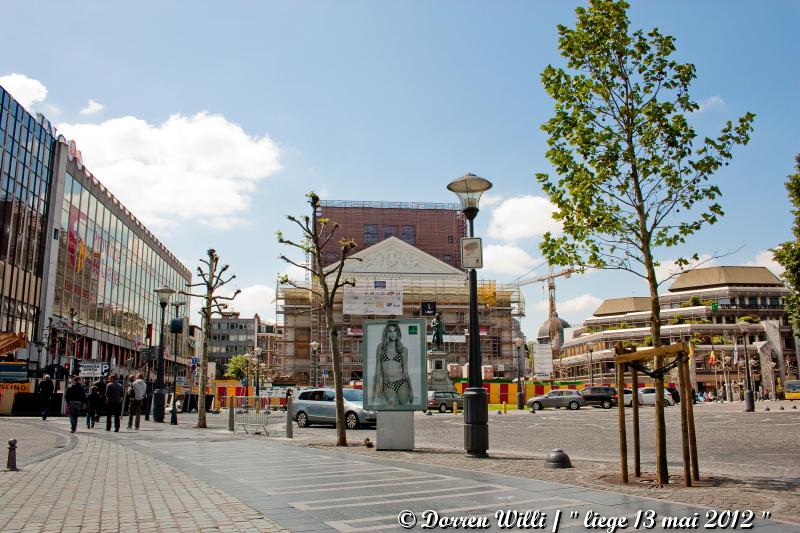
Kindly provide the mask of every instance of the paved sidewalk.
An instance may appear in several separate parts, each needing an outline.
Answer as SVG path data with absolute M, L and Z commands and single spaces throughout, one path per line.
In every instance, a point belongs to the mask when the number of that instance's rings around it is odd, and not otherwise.
M 77 442 L 76 438 L 68 432 L 64 432 L 64 427 L 58 418 L 52 418 L 38 427 L 6 417 L 0 417 L 0 449 L 2 453 L 2 464 L 0 468 L 5 468 L 9 439 L 17 439 L 17 465 L 22 466 L 53 456 L 63 451 L 73 448 Z
M 191 477 L 171 466 L 110 440 L 95 438 L 100 432 L 78 434 L 76 447 L 72 450 L 24 467 L 18 472 L 0 471 L 0 530 L 5 533 L 26 532 L 195 532 L 283 532 L 273 521 L 229 494 Z M 35 428 L 28 428 L 31 435 L 42 431 Z M 4 428 L 11 424 L 0 422 Z

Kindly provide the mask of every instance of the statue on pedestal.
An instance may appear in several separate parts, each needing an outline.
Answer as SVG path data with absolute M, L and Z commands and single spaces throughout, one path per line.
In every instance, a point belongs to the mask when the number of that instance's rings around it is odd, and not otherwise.
M 441 317 L 441 313 L 437 312 L 431 323 L 433 349 L 438 351 L 442 351 L 444 332 L 445 330 L 443 321 Z

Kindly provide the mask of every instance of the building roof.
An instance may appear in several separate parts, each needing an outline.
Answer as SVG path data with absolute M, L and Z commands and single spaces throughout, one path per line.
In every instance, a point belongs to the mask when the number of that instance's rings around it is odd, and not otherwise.
M 544 339 L 550 340 L 550 318 L 547 318 L 540 327 L 538 333 L 537 339 L 541 342 Z M 557 316 L 556 317 L 556 330 L 560 339 L 563 343 L 564 329 L 571 327 L 569 323 L 565 320 Z
M 721 266 L 715 267 L 693 269 L 678 276 L 673 284 L 669 287 L 669 292 L 675 292 L 719 286 L 741 285 L 752 286 L 782 286 L 781 282 L 768 268 L 757 266 Z
M 392 236 L 351 255 L 345 263 L 344 273 L 353 274 L 430 275 L 451 277 L 459 281 L 465 279 L 465 272 L 452 266 L 437 258 L 395 237 Z M 338 264 L 337 262 L 324 268 L 327 275 L 334 271 Z
M 651 310 L 651 302 L 649 297 L 625 297 L 627 298 L 606 299 L 592 315 L 596 317 L 610 315 L 614 315 Z

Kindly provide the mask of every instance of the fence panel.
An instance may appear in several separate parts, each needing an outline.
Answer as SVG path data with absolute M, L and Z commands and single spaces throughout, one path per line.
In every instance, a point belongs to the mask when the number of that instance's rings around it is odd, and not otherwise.
M 262 429 L 264 434 L 268 435 L 267 428 L 269 408 L 268 398 L 249 396 L 236 396 L 234 397 L 228 397 L 229 415 L 229 429 L 235 433 L 240 427 L 247 433 L 249 433 L 248 428 L 253 428 L 254 433 L 260 434 Z

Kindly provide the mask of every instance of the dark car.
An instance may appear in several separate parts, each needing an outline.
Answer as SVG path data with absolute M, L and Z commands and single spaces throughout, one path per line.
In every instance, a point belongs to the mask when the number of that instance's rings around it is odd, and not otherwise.
M 618 403 L 618 398 L 616 389 L 609 386 L 591 386 L 583 389 L 580 393 L 584 398 L 587 405 L 600 406 L 608 410 Z
M 680 396 L 678 389 L 675 387 L 666 387 L 666 390 L 668 390 L 672 396 L 672 397 L 676 404 L 679 404 L 681 399 Z
M 428 391 L 428 401 L 427 406 L 428 410 L 437 410 L 442 413 L 444 413 L 449 410 L 452 411 L 456 402 L 463 407 L 463 401 L 461 396 L 454 392 Z

